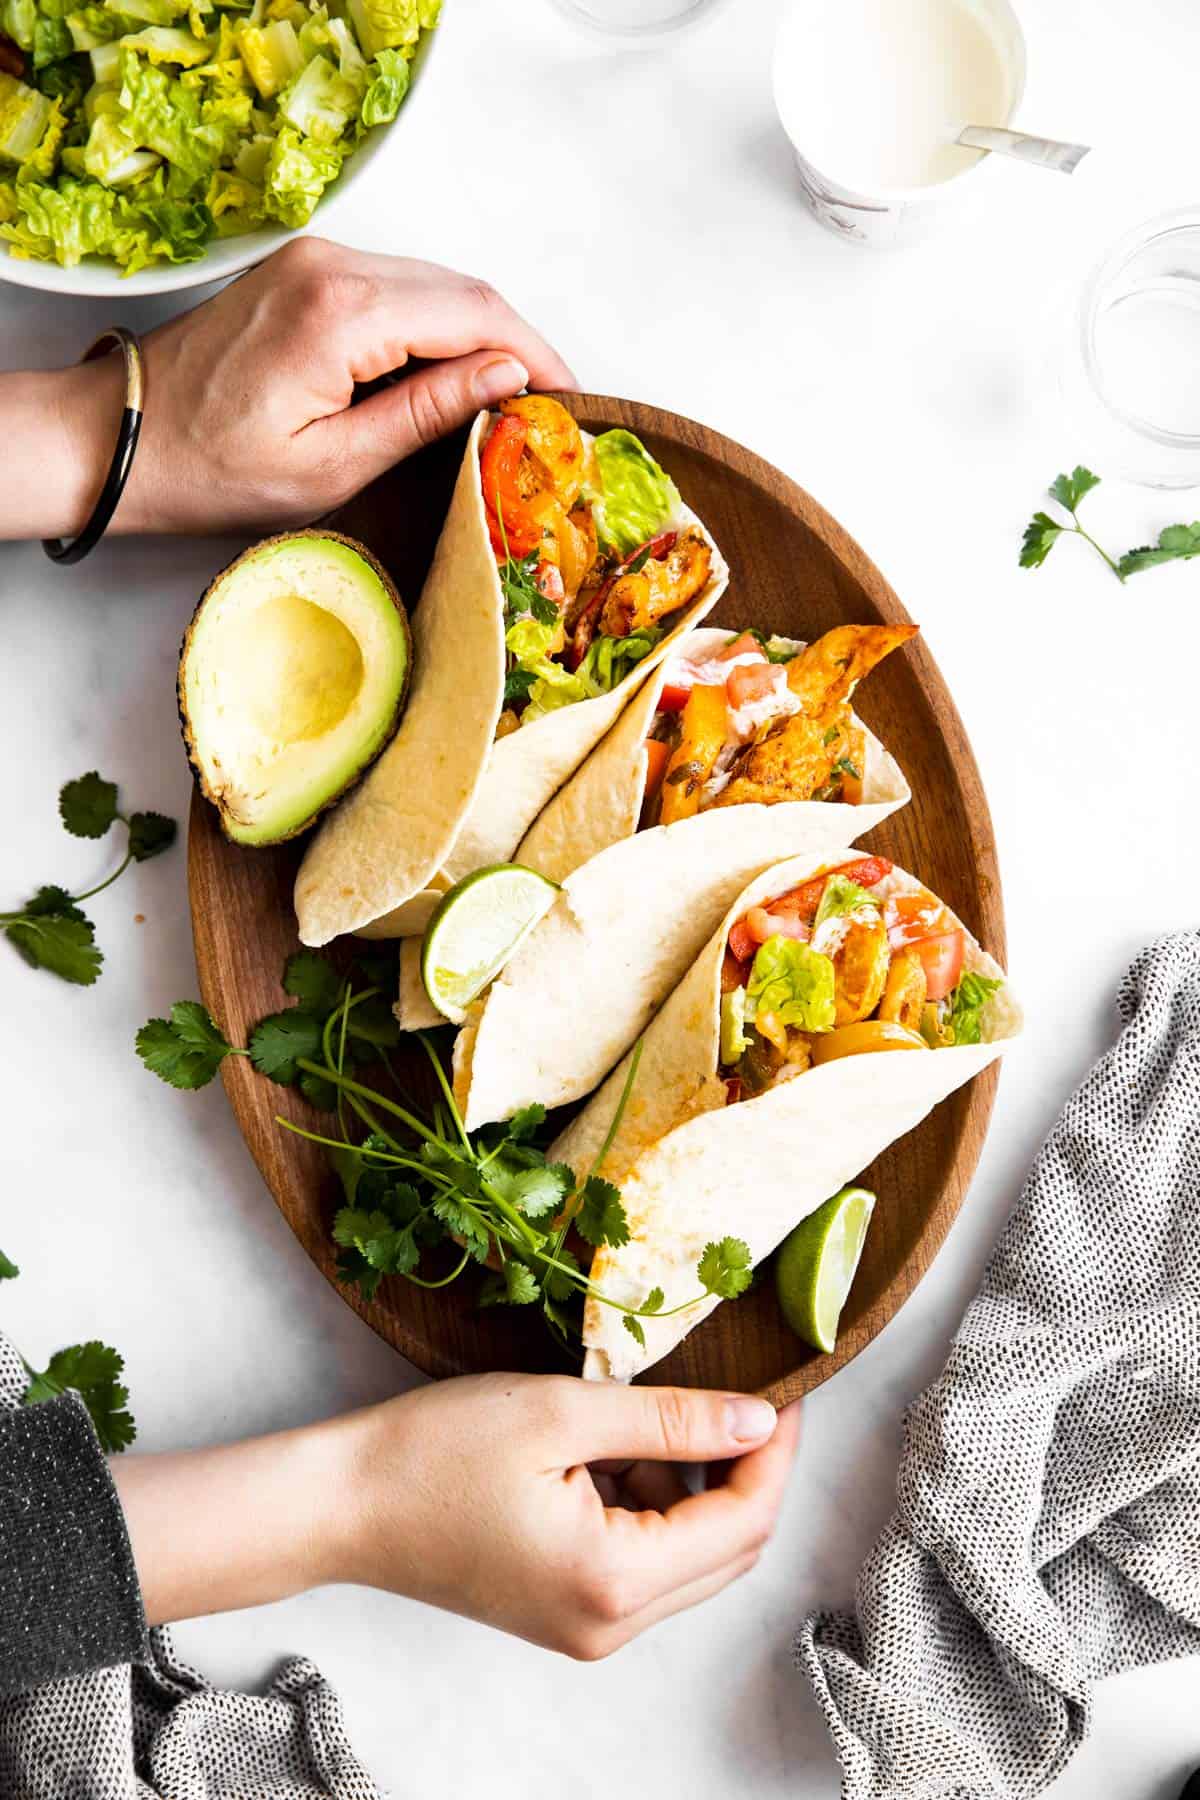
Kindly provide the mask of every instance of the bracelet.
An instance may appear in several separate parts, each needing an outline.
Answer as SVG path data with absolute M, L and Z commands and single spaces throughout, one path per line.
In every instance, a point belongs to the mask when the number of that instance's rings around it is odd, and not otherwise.
M 99 497 L 86 524 L 76 538 L 68 542 L 56 538 L 43 540 L 43 548 L 50 559 L 61 565 L 78 563 L 94 548 L 104 534 L 120 501 L 132 467 L 142 420 L 145 384 L 145 373 L 140 343 L 135 334 L 121 327 L 111 327 L 102 334 L 81 358 L 81 362 L 89 361 L 117 346 L 124 357 L 126 385 L 125 402 L 118 439 Z

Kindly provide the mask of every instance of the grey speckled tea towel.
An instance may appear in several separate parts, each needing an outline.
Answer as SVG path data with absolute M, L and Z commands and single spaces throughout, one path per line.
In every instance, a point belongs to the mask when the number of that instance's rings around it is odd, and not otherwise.
M 856 1618 L 819 1614 L 805 1622 L 796 1649 L 825 1713 L 842 1767 L 844 1800 L 1026 1800 L 1055 1780 L 1086 1733 L 1096 1680 L 1122 1669 L 1200 1652 L 1200 932 L 1163 938 L 1136 958 L 1118 993 L 1124 1031 L 1067 1105 L 1041 1151 L 958 1332 L 945 1370 L 908 1414 L 895 1515 L 860 1573 Z
M 149 1633 L 147 1660 L 45 1682 L 24 1692 L 0 1694 L 0 1797 L 4 1800 L 383 1800 L 378 1789 L 350 1747 L 336 1693 L 309 1661 L 293 1657 L 284 1664 L 263 1696 L 216 1690 L 175 1657 L 166 1631 Z M 112 1493 L 99 1447 L 79 1403 L 58 1399 L 47 1404 L 80 1415 L 57 1420 L 75 1431 L 57 1434 L 63 1483 L 83 1496 L 72 1515 L 73 1538 L 60 1544 L 47 1524 L 45 1574 L 52 1585 L 55 1564 L 72 1579 L 89 1546 L 82 1540 L 89 1519 L 104 1519 L 101 1506 L 84 1504 L 100 1481 Z M 98 1529 L 89 1549 L 97 1574 L 97 1610 L 122 1573 L 122 1550 Z M 20 1359 L 0 1333 L 0 1409 L 16 1406 L 28 1380 Z M 4 1544 L 4 1508 L 22 1492 L 11 1471 L 0 1471 L 0 1552 Z M 108 1616 L 96 1629 L 111 1645 L 141 1634 L 116 1629 Z M 61 1647 L 68 1666 L 85 1667 L 87 1651 L 81 1644 Z M 107 1560 L 112 1582 L 101 1581 Z

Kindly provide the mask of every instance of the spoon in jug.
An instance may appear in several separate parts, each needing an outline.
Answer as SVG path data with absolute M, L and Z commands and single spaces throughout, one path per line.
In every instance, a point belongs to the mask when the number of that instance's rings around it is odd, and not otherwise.
M 1058 141 L 1000 127 L 967 125 L 958 135 L 955 141 L 964 146 L 998 153 L 1040 167 L 1071 175 L 1089 152 L 1090 146 Z

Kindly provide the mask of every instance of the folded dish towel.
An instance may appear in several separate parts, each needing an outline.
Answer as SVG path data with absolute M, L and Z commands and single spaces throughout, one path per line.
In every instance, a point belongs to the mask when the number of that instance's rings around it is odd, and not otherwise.
M 818 1613 L 804 1624 L 796 1649 L 823 1708 L 843 1770 L 843 1800 L 1021 1800 L 1042 1792 L 1060 1773 L 1087 1732 L 1096 1681 L 1121 1669 L 1200 1651 L 1200 932 L 1165 937 L 1136 958 L 1118 993 L 1124 1032 L 1069 1102 L 1044 1145 L 960 1328 L 943 1373 L 908 1413 L 895 1515 L 860 1574 L 856 1618 Z

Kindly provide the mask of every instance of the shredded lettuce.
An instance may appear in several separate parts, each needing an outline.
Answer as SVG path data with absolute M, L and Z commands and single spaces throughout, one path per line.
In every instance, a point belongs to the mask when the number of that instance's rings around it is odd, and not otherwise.
M 521 722 L 527 723 L 563 706 L 611 692 L 654 647 L 662 636 L 661 628 L 649 627 L 622 638 L 601 637 L 594 640 L 578 669 L 573 673 L 542 655 L 538 660 L 519 658 L 522 665 L 534 673 L 535 681 L 529 692 L 529 703 Z M 521 625 L 535 625 L 533 620 L 522 620 L 506 635 L 506 643 Z M 553 632 L 547 632 L 547 644 Z
M 0 31 L 26 52 L 30 74 L 22 81 L 0 71 L 0 238 L 12 255 L 73 265 L 85 256 L 102 256 L 130 274 L 155 262 L 198 260 L 214 237 L 250 232 L 268 223 L 302 227 L 367 130 L 394 120 L 410 86 L 412 56 L 438 16 L 440 0 L 0 0 Z
M 768 939 L 756 952 L 747 989 L 747 1018 L 753 1019 L 759 1012 L 770 1013 L 783 1024 L 812 1032 L 831 1031 L 835 1018 L 834 964 L 828 957 L 812 949 L 810 944 L 779 934 Z
M 682 504 L 677 488 L 634 434 L 621 428 L 602 433 L 593 443 L 597 480 L 587 491 L 601 543 L 626 557 L 665 528 L 679 515 Z

